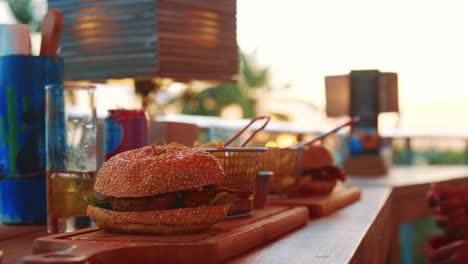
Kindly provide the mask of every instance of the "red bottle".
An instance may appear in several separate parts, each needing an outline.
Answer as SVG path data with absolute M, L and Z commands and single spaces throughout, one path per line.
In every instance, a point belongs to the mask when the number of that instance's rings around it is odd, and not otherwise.
M 105 159 L 106 161 L 115 155 L 121 152 L 146 146 L 148 139 L 148 119 L 144 110 L 134 110 L 116 109 L 114 110 L 109 110 L 109 116 L 105 118 L 104 125 L 104 147 Z

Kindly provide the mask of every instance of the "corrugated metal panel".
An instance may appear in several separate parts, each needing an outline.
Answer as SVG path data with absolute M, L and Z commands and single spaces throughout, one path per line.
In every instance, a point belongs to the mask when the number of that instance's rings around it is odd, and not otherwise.
M 64 15 L 65 20 L 64 31 L 61 41 L 61 55 L 65 60 L 65 78 L 69 80 L 102 80 L 112 78 L 137 77 L 146 78 L 157 77 L 167 77 L 181 79 L 233 80 L 238 73 L 238 49 L 236 39 L 236 0 L 93 0 L 49 0 L 49 7 L 59 9 Z
M 137 75 L 144 76 L 152 76 L 157 72 L 156 19 L 156 4 L 154 0 L 99 0 L 95 1 L 49 0 L 49 8 L 57 8 L 63 13 L 65 21 L 63 34 L 61 40 L 61 55 L 65 61 L 65 80 L 103 80 L 113 78 L 133 77 Z
M 158 45 L 160 54 L 159 60 L 160 64 L 159 74 L 166 76 L 177 76 L 181 78 L 193 79 L 199 76 L 215 80 L 232 80 L 238 72 L 238 49 L 236 39 L 236 0 L 201 0 L 197 1 L 179 0 L 159 0 L 157 8 L 158 26 L 160 28 Z

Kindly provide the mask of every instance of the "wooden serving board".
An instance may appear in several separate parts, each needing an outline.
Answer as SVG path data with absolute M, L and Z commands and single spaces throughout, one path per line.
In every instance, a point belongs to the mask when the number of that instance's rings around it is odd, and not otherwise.
M 34 255 L 23 257 L 21 263 L 140 263 L 217 263 L 232 257 L 306 224 L 308 220 L 308 212 L 306 207 L 276 206 L 268 206 L 264 209 L 254 210 L 251 217 L 240 218 L 227 220 L 217 224 L 207 231 L 199 234 L 162 236 L 118 234 L 103 231 L 98 228 L 88 228 L 69 233 L 60 234 L 43 237 L 35 240 L 33 250 Z
M 310 217 L 319 217 L 324 216 L 336 211 L 349 205 L 361 199 L 361 189 L 357 187 L 349 186 L 339 183 L 329 195 L 321 196 L 306 196 L 287 198 L 274 198 L 268 199 L 267 203 L 271 205 L 280 205 L 301 206 L 305 206 L 309 209 Z

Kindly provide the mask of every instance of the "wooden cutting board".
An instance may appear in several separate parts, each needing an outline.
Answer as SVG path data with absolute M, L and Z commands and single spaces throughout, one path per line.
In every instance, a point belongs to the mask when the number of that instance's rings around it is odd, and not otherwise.
M 271 205 L 281 205 L 304 206 L 308 208 L 311 217 L 319 217 L 324 216 L 336 211 L 349 205 L 359 200 L 361 196 L 361 189 L 357 187 L 349 186 L 339 183 L 329 195 L 321 196 L 308 196 L 304 197 L 282 198 L 275 198 L 269 199 L 267 203 Z
M 254 247 L 269 241 L 283 234 L 307 224 L 308 218 L 308 212 L 306 207 L 277 206 L 268 206 L 264 209 L 253 211 L 251 217 L 226 220 L 213 226 L 210 230 L 203 233 L 187 235 L 157 236 L 149 235 L 132 235 L 108 233 L 97 228 L 89 228 L 69 233 L 47 236 L 34 240 L 33 255 L 22 258 L 22 263 L 116 263 L 217 263 L 237 255 Z

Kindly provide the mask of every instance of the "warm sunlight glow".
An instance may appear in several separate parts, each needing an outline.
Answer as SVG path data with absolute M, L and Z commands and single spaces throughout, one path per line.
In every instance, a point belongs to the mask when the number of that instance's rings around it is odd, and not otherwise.
M 296 137 L 293 135 L 287 134 L 283 134 L 279 136 L 278 136 L 276 140 L 278 147 L 282 148 L 291 146 L 296 143 Z
M 257 48 L 260 62 L 273 66 L 274 84 L 290 83 L 296 97 L 302 97 L 324 110 L 324 76 L 329 75 L 345 74 L 354 69 L 374 69 L 397 72 L 399 79 L 401 115 L 401 127 L 411 129 L 438 129 L 453 130 L 468 129 L 468 39 L 463 32 L 468 30 L 467 1 L 451 1 L 393 0 L 381 1 L 369 0 L 339 1 L 335 0 L 323 1 L 299 1 L 238 0 L 238 41 L 242 50 L 251 51 Z

